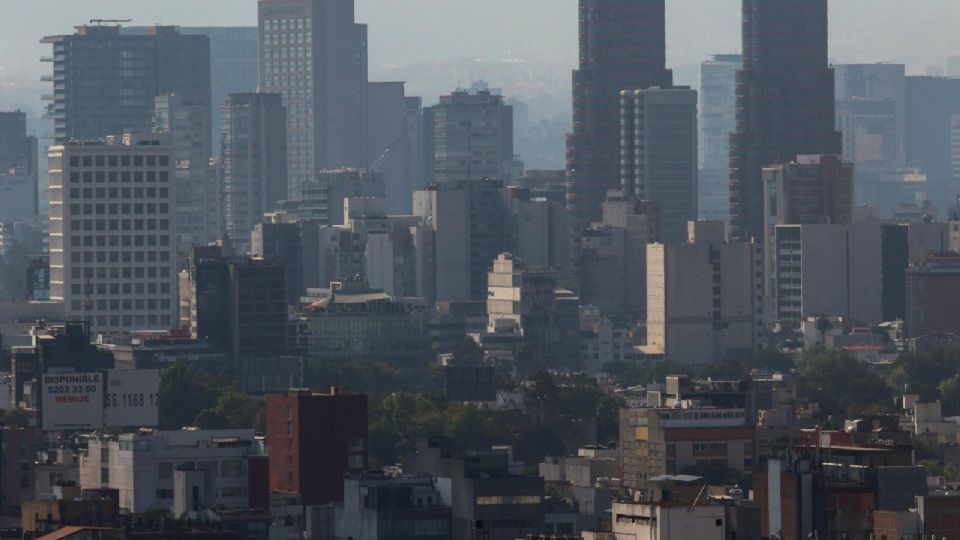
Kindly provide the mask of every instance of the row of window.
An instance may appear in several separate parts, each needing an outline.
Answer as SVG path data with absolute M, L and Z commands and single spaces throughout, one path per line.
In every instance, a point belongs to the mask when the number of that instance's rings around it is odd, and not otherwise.
M 97 327 L 102 328 L 114 327 L 161 328 L 169 328 L 173 318 L 168 315 L 141 315 L 109 315 L 86 316 L 86 318 L 95 323 Z M 71 316 L 83 316 L 81 303 L 74 300 L 71 304 L 72 311 Z M 107 473 L 104 483 L 109 483 L 109 473 Z M 109 469 L 102 469 L 103 472 Z
M 168 167 L 169 163 L 170 157 L 166 155 L 120 155 L 113 154 L 105 155 L 70 156 L 69 163 L 71 167 L 132 167 Z
M 99 171 L 71 172 L 69 175 L 69 183 L 73 184 L 92 183 L 154 183 L 158 182 L 165 183 L 169 181 L 169 171 L 164 170 L 158 171 L 149 171 Z
M 69 233 L 77 233 L 83 231 L 120 231 L 124 232 L 135 231 L 166 231 L 170 229 L 170 219 L 159 219 L 149 218 L 147 219 L 125 219 L 71 220 Z M 97 245 L 104 245 L 99 239 Z M 102 239 L 103 235 L 96 238 Z M 93 244 L 87 243 L 84 245 L 91 245 Z
M 151 311 L 156 311 L 157 309 L 168 310 L 172 307 L 170 299 L 127 299 L 121 300 L 114 299 L 112 300 L 98 300 L 90 307 L 98 311 L 142 311 L 146 310 Z M 81 309 L 82 303 L 77 309 Z

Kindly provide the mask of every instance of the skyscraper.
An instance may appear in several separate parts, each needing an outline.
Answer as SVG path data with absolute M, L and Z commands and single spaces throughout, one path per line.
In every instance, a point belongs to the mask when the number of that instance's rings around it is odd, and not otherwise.
M 230 95 L 222 108 L 222 145 L 221 174 L 225 228 L 227 233 L 241 252 L 249 248 L 251 235 L 256 224 L 262 222 L 264 213 L 275 208 L 277 201 L 284 199 L 288 192 L 288 172 L 287 115 L 280 94 L 248 93 Z
M 182 35 L 174 26 L 149 27 L 143 35 L 122 35 L 119 26 L 78 26 L 75 34 L 44 37 L 42 43 L 53 44 L 53 55 L 45 60 L 53 62 L 53 75 L 43 79 L 53 82 L 52 104 L 48 108 L 47 118 L 54 120 L 54 136 L 58 144 L 71 139 L 95 139 L 131 131 L 149 131 L 153 126 L 154 98 L 163 94 L 177 94 L 185 99 L 203 101 L 209 108 L 211 91 L 209 38 L 201 35 Z
M 621 92 L 621 117 L 622 126 L 621 147 L 622 187 L 625 195 L 657 204 L 661 215 L 662 238 L 665 243 L 685 242 L 687 238 L 687 222 L 697 220 L 698 137 L 697 128 L 697 92 L 688 88 L 629 90 Z
M 567 200 L 573 222 L 581 224 L 600 220 L 602 203 L 609 190 L 620 186 L 620 162 L 619 149 L 620 127 L 619 102 L 621 91 L 657 86 L 664 88 L 672 86 L 672 72 L 666 69 L 665 48 L 665 0 L 639 0 L 628 2 L 617 0 L 579 0 L 579 68 L 573 72 L 573 129 L 567 140 Z
M 730 205 L 732 234 L 740 238 L 761 237 L 763 233 L 763 198 L 762 167 L 778 163 L 789 163 L 802 154 L 842 154 L 841 139 L 834 127 L 834 74 L 828 63 L 828 0 L 743 0 L 743 67 L 737 78 L 737 129 L 731 140 Z
M 736 130 L 736 74 L 742 65 L 742 57 L 738 54 L 719 54 L 701 64 L 701 74 L 699 120 L 699 161 L 698 188 L 699 214 L 704 219 L 726 221 L 729 217 L 729 150 L 730 134 Z
M 259 32 L 257 27 L 197 27 L 177 26 L 178 31 L 182 34 L 207 36 L 210 44 L 211 110 L 212 115 L 211 132 L 213 155 L 220 155 L 220 106 L 229 94 L 255 91 L 259 83 Z M 131 26 L 121 28 L 121 34 L 134 35 L 146 35 L 152 27 Z
M 345 167 L 360 168 L 367 166 L 367 26 L 354 23 L 354 0 L 259 0 L 260 52 L 260 91 L 281 93 L 288 112 L 289 170 L 288 196 L 293 200 L 298 197 L 303 183 L 312 179 L 319 170 Z
M 204 245 L 221 237 L 222 233 L 220 204 L 221 196 L 216 177 L 209 165 L 211 154 L 210 108 L 206 102 L 199 100 L 189 100 L 175 94 L 167 94 L 155 98 L 155 131 L 169 133 L 174 152 L 175 168 L 175 197 L 176 229 L 180 252 L 186 254 L 192 245 Z
M 441 96 L 439 104 L 433 107 L 434 173 L 433 180 L 437 182 L 490 179 L 505 182 L 513 154 L 513 107 L 504 104 L 501 96 L 492 94 L 486 89 L 471 94 L 465 90 L 458 90 L 447 96 Z
M 0 112 L 0 222 L 20 221 L 36 215 L 38 211 L 38 182 L 37 137 L 27 135 L 26 120 L 26 113 L 19 111 Z
M 68 320 L 86 320 L 95 334 L 147 329 L 167 329 L 178 325 L 178 301 L 172 184 L 174 172 L 173 153 L 168 136 L 156 134 L 131 134 L 99 141 L 72 142 L 49 148 L 50 200 L 50 248 L 51 300 L 64 302 Z

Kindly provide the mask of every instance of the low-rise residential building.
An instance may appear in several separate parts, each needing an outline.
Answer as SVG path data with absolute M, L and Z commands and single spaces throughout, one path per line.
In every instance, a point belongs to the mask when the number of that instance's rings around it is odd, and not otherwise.
M 138 432 L 118 435 L 94 434 L 87 437 L 87 450 L 80 453 L 80 484 L 83 489 L 117 489 L 119 494 L 119 507 L 123 512 L 138 513 L 160 508 L 176 514 L 219 506 L 241 509 L 250 507 L 250 487 L 262 483 L 251 477 L 248 461 L 262 452 L 254 437 L 253 430 L 208 430 L 186 429 L 179 431 L 158 431 L 142 429 Z
M 381 290 L 371 289 L 365 281 L 340 281 L 331 283 L 329 289 L 312 290 L 298 322 L 303 329 L 306 345 L 305 355 L 307 367 L 324 372 L 334 372 L 355 361 L 378 361 L 400 368 L 414 380 L 428 382 L 428 368 L 431 358 L 428 335 L 428 313 L 424 306 L 388 295 Z
M 543 478 L 521 475 L 522 465 L 513 462 L 511 448 L 495 448 L 490 451 L 464 451 L 447 438 L 433 437 L 419 445 L 416 453 L 404 467 L 406 473 L 431 475 L 440 494 L 442 503 L 451 507 L 451 540 L 468 540 L 479 535 L 490 540 L 512 540 L 545 531 L 544 483 Z
M 41 434 L 35 429 L 23 429 L 4 425 L 0 430 L 0 448 L 2 448 L 2 464 L 0 464 L 0 509 L 5 513 L 14 513 L 18 512 L 22 503 L 31 500 L 34 494 L 34 483 L 35 459 Z
M 656 407 L 624 408 L 620 410 L 620 442 L 619 447 L 622 476 L 625 487 L 644 488 L 652 477 L 668 474 L 693 474 L 721 470 L 731 470 L 742 474 L 750 471 L 754 463 L 753 439 L 754 429 L 743 408 L 700 407 L 696 402 L 684 401 L 673 407 Z
M 451 532 L 451 509 L 443 500 L 441 493 L 431 477 L 386 477 L 381 473 L 367 473 L 362 475 L 349 475 L 345 480 L 343 505 L 337 507 L 337 529 L 339 538 L 351 538 L 355 540 L 391 540 L 399 538 L 415 538 L 419 540 L 449 540 Z

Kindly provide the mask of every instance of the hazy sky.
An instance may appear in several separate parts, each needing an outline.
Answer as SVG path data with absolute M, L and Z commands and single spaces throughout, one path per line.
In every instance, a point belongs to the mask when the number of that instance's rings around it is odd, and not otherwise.
M 485 62 L 519 61 L 540 73 L 548 71 L 548 80 L 569 81 L 569 70 L 576 62 L 576 0 L 356 0 L 358 21 L 369 24 L 371 77 L 384 75 L 416 83 L 417 65 L 441 63 L 456 59 L 473 59 Z M 256 25 L 256 0 L 0 0 L 0 108 L 33 95 L 24 91 L 37 85 L 39 76 L 48 68 L 38 61 L 49 50 L 37 42 L 42 35 L 72 32 L 72 26 L 93 18 L 134 18 L 134 24 L 227 25 Z M 960 55 L 960 34 L 955 26 L 960 19 L 960 0 L 833 0 L 831 8 L 831 57 L 840 62 L 897 61 L 907 63 L 909 73 L 923 73 L 929 65 L 942 65 L 948 56 Z M 668 62 L 677 69 L 679 82 L 692 83 L 696 63 L 713 53 L 739 51 L 739 0 L 668 0 Z M 492 87 L 504 84 L 491 79 Z M 471 82 L 456 80 L 449 84 Z

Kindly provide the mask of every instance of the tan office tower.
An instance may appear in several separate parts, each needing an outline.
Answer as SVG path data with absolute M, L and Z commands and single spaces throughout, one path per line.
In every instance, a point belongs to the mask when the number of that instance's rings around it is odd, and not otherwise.
M 95 141 L 72 142 L 49 148 L 51 301 L 63 301 L 68 319 L 89 321 L 92 333 L 113 333 L 146 329 L 168 329 L 177 325 L 178 302 L 173 201 L 174 161 L 169 137 L 162 134 L 128 134 Z
M 295 200 L 299 197 L 302 184 L 314 178 L 317 171 L 344 167 L 362 168 L 367 166 L 367 26 L 354 23 L 354 0 L 259 0 L 260 51 L 260 92 L 281 93 L 288 113 L 288 197 Z

